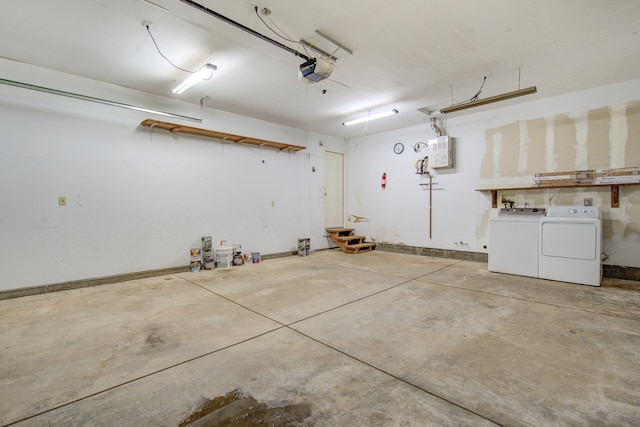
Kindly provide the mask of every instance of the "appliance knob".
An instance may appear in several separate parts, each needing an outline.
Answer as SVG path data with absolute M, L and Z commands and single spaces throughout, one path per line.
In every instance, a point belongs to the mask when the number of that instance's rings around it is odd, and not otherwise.
M 573 208 L 569 210 L 569 213 L 572 214 L 576 214 L 577 212 L 578 211 L 574 208 Z

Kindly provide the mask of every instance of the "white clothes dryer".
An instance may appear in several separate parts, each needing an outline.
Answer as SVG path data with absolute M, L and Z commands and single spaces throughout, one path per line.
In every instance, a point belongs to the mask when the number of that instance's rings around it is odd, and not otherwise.
M 602 238 L 601 218 L 599 209 L 594 207 L 572 206 L 555 206 L 547 209 L 546 216 L 540 219 L 539 256 L 539 278 L 596 286 L 600 286 L 602 278 L 602 258 L 601 254 Z

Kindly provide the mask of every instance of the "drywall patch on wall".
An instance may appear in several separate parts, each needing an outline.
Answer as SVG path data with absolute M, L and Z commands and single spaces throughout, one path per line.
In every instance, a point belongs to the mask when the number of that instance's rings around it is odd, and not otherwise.
M 521 121 L 518 123 L 519 129 L 519 145 L 518 168 L 518 173 L 522 174 L 527 171 L 528 157 L 528 148 L 530 140 L 528 133 L 528 121 Z
M 609 131 L 611 124 L 611 109 L 607 107 L 591 110 L 587 113 L 587 121 L 588 131 L 586 144 L 587 150 L 587 167 L 582 169 L 605 168 L 610 167 L 610 155 L 609 157 L 611 143 L 609 140 Z
M 588 148 L 587 141 L 589 130 L 588 118 L 589 119 L 588 113 L 581 113 L 574 118 L 576 143 L 575 148 L 576 149 L 574 170 L 584 170 L 589 168 L 588 155 Z
M 624 104 L 612 106 L 610 110 L 611 117 L 609 133 L 609 150 L 610 164 L 611 168 L 620 168 L 625 167 L 625 149 L 628 137 L 627 114 L 627 106 Z
M 546 171 L 547 170 L 545 166 L 546 162 L 547 147 L 546 143 L 547 131 L 547 119 L 535 119 L 533 120 L 528 120 L 528 125 L 527 125 L 529 141 L 528 148 L 528 162 L 526 170 L 524 171 L 531 175 L 533 175 L 538 172 Z
M 543 119 L 535 119 L 516 122 L 485 131 L 486 153 L 482 163 L 481 178 L 511 178 L 533 175 L 538 172 L 580 170 L 598 168 L 618 168 L 640 165 L 640 101 L 600 108 L 570 115 L 563 114 Z
M 626 115 L 626 119 L 628 127 L 628 135 L 625 150 L 625 166 L 640 166 L 640 101 L 632 102 L 627 106 Z
M 598 108 L 578 113 L 562 114 L 547 118 L 519 121 L 484 131 L 486 148 L 481 167 L 480 180 L 484 186 L 500 186 L 527 185 L 527 181 L 536 173 L 604 168 L 640 166 L 640 100 L 631 103 Z M 544 199 L 550 203 L 553 199 L 553 195 L 549 195 Z
M 555 138 L 554 150 L 556 154 L 557 169 L 548 171 L 564 171 L 575 170 L 577 151 L 576 149 L 578 144 L 577 139 L 575 121 L 574 119 L 565 114 L 557 116 L 555 120 L 554 129 Z
M 371 234 L 370 238 L 375 241 L 380 242 L 386 242 L 399 243 L 397 238 L 401 237 L 400 228 L 396 226 L 388 227 L 381 225 L 375 225 L 374 230 L 374 234 Z
M 513 123 L 500 128 L 500 132 L 502 136 L 500 154 L 499 159 L 501 175 L 507 177 L 519 175 L 518 170 L 518 161 L 520 154 L 521 144 L 519 143 L 520 139 L 520 123 Z
M 494 147 L 493 138 L 497 131 L 494 128 L 489 130 L 485 131 L 485 141 L 486 147 L 485 154 L 481 163 L 480 178 L 492 178 L 493 176 L 495 166 L 494 165 L 494 156 L 493 145 Z
M 535 173 L 546 170 L 546 155 L 549 151 L 549 147 L 544 143 L 550 134 L 553 142 L 553 133 L 549 129 L 548 121 L 544 119 L 535 119 L 533 120 L 520 121 L 485 131 L 485 137 L 486 149 L 481 168 L 481 179 L 502 178 L 510 178 L 518 176 L 531 176 Z
M 546 150 L 545 155 L 544 171 L 553 171 L 557 170 L 557 154 L 555 154 L 555 117 L 547 118 L 546 124 L 545 145 Z
M 492 152 L 493 156 L 493 170 L 491 176 L 496 177 L 501 177 L 501 166 L 500 162 L 501 158 L 502 144 L 503 136 L 501 132 L 496 132 L 492 138 L 493 148 Z

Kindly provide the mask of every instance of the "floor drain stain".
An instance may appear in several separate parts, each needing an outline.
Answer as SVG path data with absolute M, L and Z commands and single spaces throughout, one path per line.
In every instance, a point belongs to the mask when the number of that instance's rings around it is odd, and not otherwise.
M 234 390 L 223 396 L 219 396 L 213 399 L 206 399 L 198 408 L 179 424 L 179 427 L 195 427 L 218 426 L 266 426 L 281 427 L 298 425 L 311 415 L 311 408 L 308 403 L 294 404 L 269 408 L 266 404 L 259 402 L 253 397 L 238 390 Z

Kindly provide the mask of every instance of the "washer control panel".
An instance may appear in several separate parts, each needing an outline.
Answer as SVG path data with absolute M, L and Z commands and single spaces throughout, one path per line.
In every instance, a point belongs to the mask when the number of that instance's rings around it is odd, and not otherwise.
M 540 216 L 540 217 L 545 215 L 545 208 L 500 208 L 498 215 L 501 216 Z
M 568 217 L 591 218 L 600 218 L 600 213 L 599 208 L 590 206 L 552 206 L 547 209 L 546 217 Z

